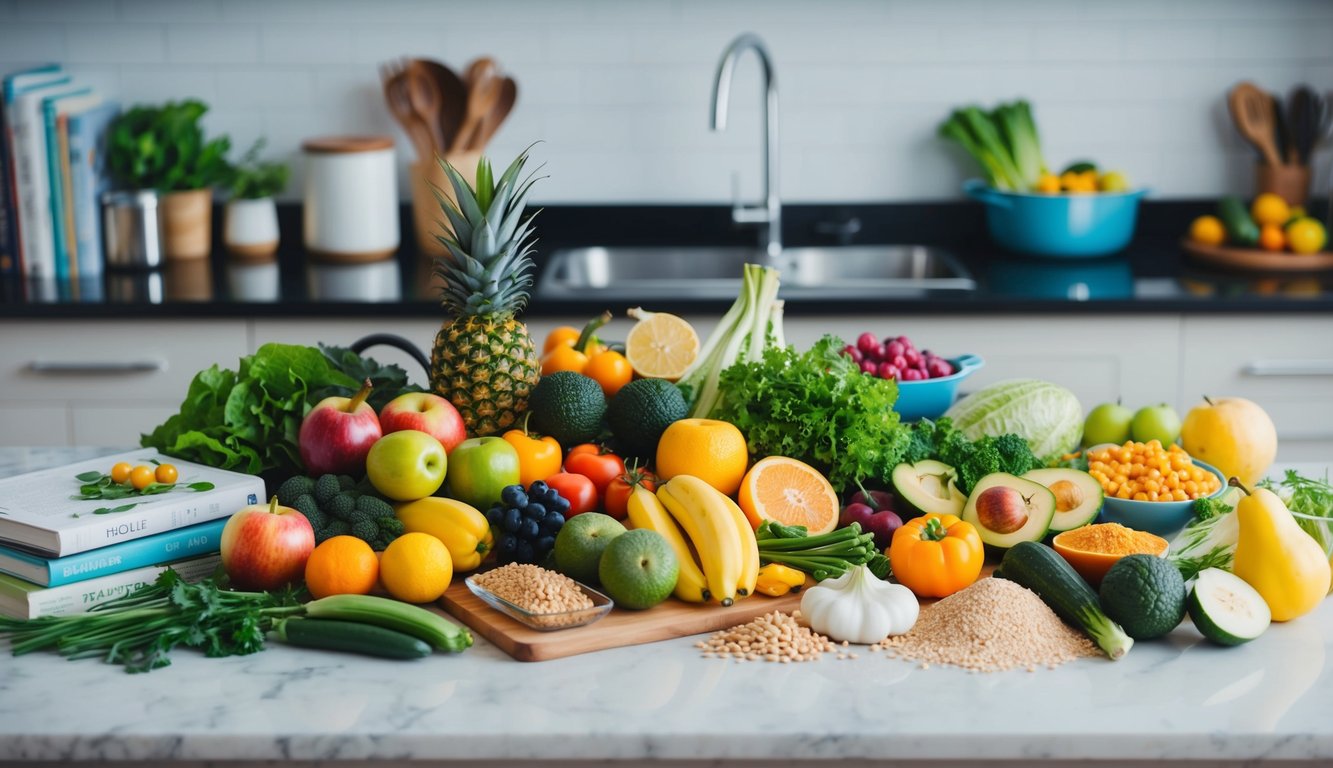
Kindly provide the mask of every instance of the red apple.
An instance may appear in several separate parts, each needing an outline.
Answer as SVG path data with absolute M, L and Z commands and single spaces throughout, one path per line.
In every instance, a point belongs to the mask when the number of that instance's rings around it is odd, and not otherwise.
M 365 401 L 373 386 L 368 378 L 358 393 L 352 398 L 334 396 L 325 398 L 308 413 L 302 422 L 298 437 L 298 446 L 302 461 L 310 475 L 343 474 L 358 476 L 364 474 L 366 457 L 371 447 L 382 435 L 381 425 L 373 408 Z
M 386 404 L 379 414 L 380 425 L 384 434 L 405 430 L 417 430 L 435 437 L 449 453 L 467 437 L 465 424 L 457 409 L 446 399 L 434 394 L 421 392 L 402 394 Z
M 303 578 L 306 562 L 315 546 L 315 536 L 309 520 L 297 510 L 279 505 L 275 495 L 268 505 L 253 505 L 243 508 L 228 519 L 220 538 L 221 561 L 234 587 L 244 590 L 276 590 Z

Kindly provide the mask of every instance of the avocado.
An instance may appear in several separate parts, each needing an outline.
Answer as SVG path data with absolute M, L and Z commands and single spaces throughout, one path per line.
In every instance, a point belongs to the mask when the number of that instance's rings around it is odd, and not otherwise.
M 531 427 L 537 432 L 554 437 L 561 446 L 572 446 L 593 440 L 601 432 L 607 408 L 607 402 L 600 385 L 593 379 L 571 371 L 560 371 L 542 377 L 529 396 L 528 406 L 531 413 Z
M 958 474 L 954 468 L 940 461 L 924 460 L 914 464 L 902 463 L 897 465 L 891 475 L 892 486 L 901 504 L 897 510 L 904 520 L 929 513 L 960 515 L 967 498 L 956 486 Z
M 1033 481 L 1047 487 L 1055 496 L 1056 510 L 1049 529 L 1052 534 L 1074 529 L 1093 523 L 1103 506 L 1104 492 L 1099 482 L 1086 472 L 1070 468 L 1043 468 L 1030 471 L 1022 475 L 1022 479 Z
M 984 545 L 992 548 L 1005 550 L 1021 542 L 1028 541 L 1039 542 L 1047 533 L 1055 513 L 1056 501 L 1054 494 L 1042 484 L 1007 473 L 991 473 L 981 478 L 976 484 L 964 507 L 962 519 L 976 528 Z
M 687 416 L 689 408 L 677 385 L 662 379 L 642 378 L 631 382 L 622 387 L 609 404 L 606 418 L 624 458 L 635 457 L 651 460 L 655 455 L 660 437 L 670 424 Z
M 1141 554 L 1133 554 L 1120 559 L 1109 569 L 1101 584 L 1099 594 L 1102 609 L 1110 619 L 1120 624 L 1128 635 L 1137 640 L 1154 639 L 1167 634 L 1183 620 L 1187 610 L 1187 588 L 1179 570 L 1165 558 Z

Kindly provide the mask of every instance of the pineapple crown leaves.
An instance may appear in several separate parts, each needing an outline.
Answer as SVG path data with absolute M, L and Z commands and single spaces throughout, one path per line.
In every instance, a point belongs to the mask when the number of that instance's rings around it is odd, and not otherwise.
M 453 201 L 435 186 L 432 190 L 449 224 L 436 239 L 447 249 L 447 256 L 438 261 L 434 271 L 444 279 L 445 287 L 442 303 L 462 316 L 517 311 L 525 305 L 532 278 L 534 243 L 531 216 L 524 217 L 528 194 L 538 177 L 535 171 L 519 181 L 528 156 L 526 148 L 496 180 L 488 160 L 483 157 L 478 162 L 475 188 L 451 165 L 442 158 L 438 159 L 454 194 Z

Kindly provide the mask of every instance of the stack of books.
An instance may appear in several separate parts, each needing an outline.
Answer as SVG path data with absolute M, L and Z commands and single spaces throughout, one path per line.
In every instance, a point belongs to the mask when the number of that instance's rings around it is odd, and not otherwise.
M 9 74 L 3 78 L 0 96 L 0 276 L 20 276 L 33 280 L 72 282 L 100 277 L 104 264 L 99 200 L 108 180 L 103 158 L 108 126 L 121 110 L 90 88 L 78 85 L 59 65 L 53 64 Z
M 170 458 L 151 450 L 140 450 L 0 479 L 0 614 L 22 619 L 78 613 L 150 583 L 169 566 L 194 581 L 209 575 L 218 567 L 221 533 L 227 518 L 247 505 L 259 503 L 264 497 L 265 486 L 261 478 Z M 109 473 L 113 465 L 123 461 L 135 466 L 172 463 L 180 474 L 175 488 L 164 493 L 111 500 L 80 500 L 81 474 L 93 472 Z M 212 483 L 210 490 L 193 491 L 186 488 L 191 483 Z

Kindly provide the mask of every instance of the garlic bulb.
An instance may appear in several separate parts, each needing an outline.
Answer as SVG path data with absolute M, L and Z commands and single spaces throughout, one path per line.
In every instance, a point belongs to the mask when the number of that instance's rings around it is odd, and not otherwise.
M 863 644 L 873 644 L 893 635 L 903 634 L 913 627 L 919 615 L 919 602 L 908 587 L 883 581 L 874 576 L 865 565 L 859 565 L 839 577 L 808 588 L 801 602 L 801 613 L 812 629 L 835 640 Z

